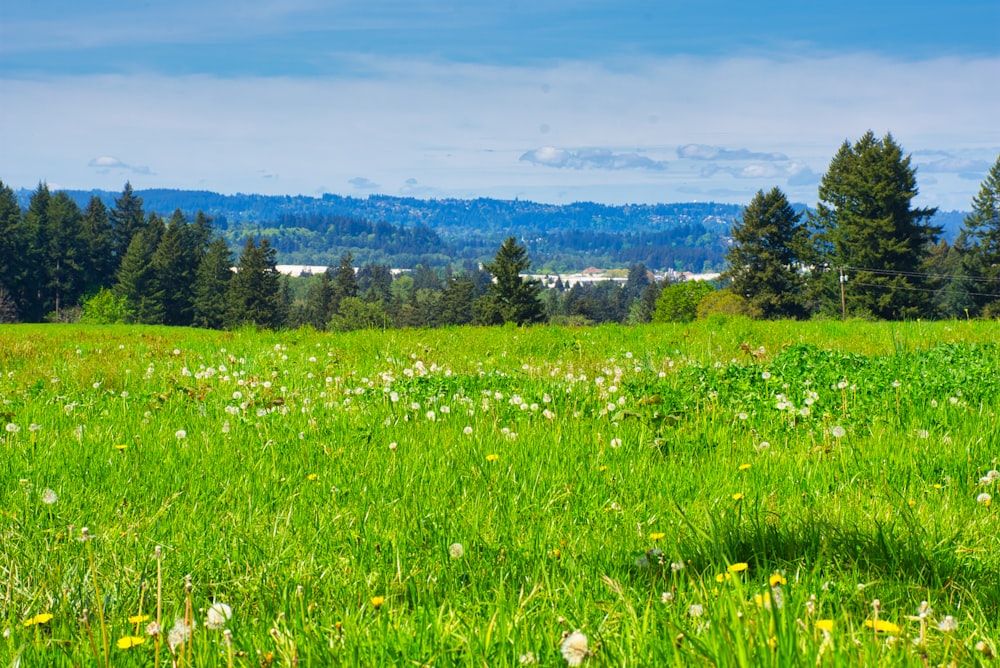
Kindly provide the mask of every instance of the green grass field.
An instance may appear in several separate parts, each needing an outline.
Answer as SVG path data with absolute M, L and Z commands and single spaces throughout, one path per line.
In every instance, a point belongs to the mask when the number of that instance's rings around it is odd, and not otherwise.
M 761 323 L 735 320 L 672 326 L 394 331 L 335 335 L 310 332 L 216 332 L 146 327 L 0 326 L 0 666 L 275 666 L 377 665 L 381 666 L 994 665 L 1000 633 L 1000 537 L 995 505 L 1000 465 L 1000 326 L 992 322 L 908 323 Z

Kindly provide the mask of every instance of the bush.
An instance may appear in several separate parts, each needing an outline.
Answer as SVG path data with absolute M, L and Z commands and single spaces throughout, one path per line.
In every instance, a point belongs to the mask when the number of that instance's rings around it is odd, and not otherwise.
M 81 315 L 79 319 L 80 323 L 95 324 L 106 324 L 129 323 L 134 321 L 134 313 L 129 309 L 126 298 L 117 296 L 109 289 L 103 287 L 97 294 L 84 301 Z

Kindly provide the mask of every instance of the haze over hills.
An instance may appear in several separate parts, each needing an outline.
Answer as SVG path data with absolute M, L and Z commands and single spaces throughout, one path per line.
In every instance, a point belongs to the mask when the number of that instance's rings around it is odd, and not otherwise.
M 640 262 L 656 270 L 717 271 L 723 268 L 730 224 L 741 214 L 741 205 L 706 202 L 614 205 L 585 202 L 557 205 L 520 200 L 478 199 L 421 199 L 380 195 L 358 198 L 327 194 L 320 197 L 243 194 L 225 195 L 208 191 L 151 189 L 135 191 L 143 199 L 145 211 L 168 217 L 178 208 L 191 220 L 199 209 L 214 219 L 214 228 L 236 249 L 250 236 L 267 236 L 277 250 L 280 264 L 335 265 L 343 253 L 350 251 L 357 265 L 371 262 L 409 268 L 421 263 L 437 266 L 489 260 L 506 237 L 515 236 L 528 248 L 535 271 L 576 271 L 590 266 L 625 267 Z M 954 240 L 965 213 L 940 211 L 932 222 L 945 227 L 944 238 Z M 111 208 L 121 192 L 66 190 L 83 209 L 94 194 Z M 16 192 L 19 204 L 26 209 L 33 192 L 22 188 Z

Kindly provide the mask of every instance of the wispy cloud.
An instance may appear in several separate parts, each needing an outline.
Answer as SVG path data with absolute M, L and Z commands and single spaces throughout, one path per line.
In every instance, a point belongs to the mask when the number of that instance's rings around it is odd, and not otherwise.
M 376 190 L 380 187 L 379 184 L 365 177 L 360 177 L 349 178 L 348 183 L 352 185 L 355 189 L 362 190 Z
M 606 148 L 563 149 L 552 147 L 542 147 L 524 152 L 518 160 L 550 167 L 575 169 L 636 170 L 666 170 L 667 161 L 657 160 L 635 153 L 616 153 Z
M 92 159 L 88 162 L 88 166 L 94 169 L 101 174 L 108 174 L 113 170 L 129 172 L 134 174 L 149 175 L 154 175 L 148 166 L 140 165 L 131 165 L 111 156 L 101 156 Z
M 756 152 L 745 149 L 728 149 L 721 147 L 702 144 L 689 144 L 677 148 L 677 156 L 682 159 L 705 160 L 750 160 L 779 161 L 788 160 L 788 156 L 781 153 L 770 153 Z

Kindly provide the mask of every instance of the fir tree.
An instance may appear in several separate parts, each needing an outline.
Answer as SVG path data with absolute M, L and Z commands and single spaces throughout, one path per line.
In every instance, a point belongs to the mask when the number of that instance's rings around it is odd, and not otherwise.
M 341 258 L 333 277 L 332 292 L 330 300 L 330 314 L 338 312 L 340 303 L 345 298 L 358 296 L 358 284 L 356 274 L 353 263 L 353 257 L 351 253 L 347 251 Z
M 229 283 L 233 276 L 232 265 L 232 255 L 224 239 L 218 237 L 210 244 L 207 251 L 200 261 L 196 270 L 193 288 L 192 311 L 192 324 L 197 327 L 220 329 L 224 327 L 227 319 L 228 289 Z
M 95 292 L 101 288 L 114 284 L 114 274 L 117 267 L 114 256 L 114 242 L 113 233 L 107 208 L 97 195 L 91 197 L 86 208 L 83 212 L 82 233 L 87 252 L 86 276 L 85 281 L 87 292 Z
M 733 244 L 726 255 L 730 267 L 721 277 L 730 281 L 730 290 L 748 301 L 751 309 L 767 319 L 786 318 L 800 318 L 806 316 L 805 299 L 805 283 L 802 260 L 808 243 L 808 231 L 800 222 L 801 214 L 794 211 L 781 190 L 775 187 L 766 194 L 760 190 L 744 209 L 740 220 L 736 221 L 731 230 Z
M 283 324 L 282 313 L 283 309 L 280 274 L 276 271 L 276 250 L 272 248 L 268 239 L 263 238 L 258 246 L 253 237 L 248 237 L 238 261 L 235 274 L 229 281 L 227 300 L 228 304 L 227 326 L 234 327 L 250 324 L 275 330 Z
M 849 278 L 845 288 L 847 309 L 850 314 L 887 319 L 904 319 L 929 314 L 932 308 L 928 286 L 919 272 L 930 245 L 936 241 L 942 229 L 927 223 L 937 209 L 914 209 L 910 203 L 918 194 L 914 169 L 890 134 L 879 140 L 870 130 L 853 145 L 845 141 L 833 159 L 819 187 L 820 202 L 810 220 L 816 230 L 816 240 L 822 253 L 821 268 L 827 269 L 823 278 L 828 309 L 839 312 L 840 300 L 836 293 L 839 270 Z
M 46 243 L 41 249 L 41 258 L 46 276 L 43 304 L 54 312 L 56 320 L 60 320 L 62 311 L 69 307 L 77 305 L 84 292 L 85 287 L 86 265 L 89 259 L 89 250 L 83 238 L 82 213 L 74 201 L 64 192 L 59 192 L 50 199 L 45 220 L 44 238 Z
M 486 293 L 477 303 L 479 311 L 479 320 L 484 324 L 500 324 L 511 322 L 520 325 L 538 322 L 544 318 L 544 310 L 539 297 L 541 289 L 538 280 L 524 280 L 520 274 L 531 268 L 526 249 L 518 244 L 515 237 L 509 237 L 502 244 L 493 261 L 484 267 L 496 278 L 490 285 Z
M 144 229 L 134 236 L 127 250 L 116 275 L 115 295 L 124 299 L 127 311 L 133 315 L 139 324 L 160 324 L 163 320 L 163 297 L 156 279 L 153 257 L 165 230 L 163 220 L 152 213 Z
M 960 249 L 961 261 L 960 268 L 964 281 L 961 287 L 969 296 L 968 302 L 973 315 L 979 314 L 989 306 L 989 316 L 1000 315 L 1000 241 L 1000 156 L 982 183 L 978 194 L 972 198 L 972 211 L 965 217 L 957 244 Z
M 0 289 L 4 296 L 4 322 L 14 321 L 19 315 L 19 300 L 26 272 L 24 260 L 24 251 L 26 242 L 23 236 L 22 214 L 13 189 L 0 182 Z
M 113 252 L 116 259 L 116 268 L 120 265 L 133 239 L 148 224 L 143 209 L 143 200 L 134 193 L 130 182 L 126 182 L 121 197 L 115 199 L 115 205 L 109 213 L 109 218 L 112 226 Z
M 163 316 L 163 324 L 178 326 L 190 325 L 193 317 L 192 308 L 194 279 L 199 257 L 189 234 L 187 221 L 181 212 L 177 210 L 167 225 L 154 253 L 151 260 L 154 271 L 154 292 L 159 298 Z

